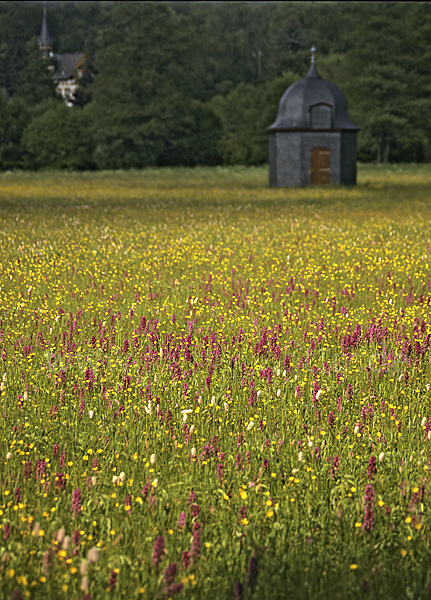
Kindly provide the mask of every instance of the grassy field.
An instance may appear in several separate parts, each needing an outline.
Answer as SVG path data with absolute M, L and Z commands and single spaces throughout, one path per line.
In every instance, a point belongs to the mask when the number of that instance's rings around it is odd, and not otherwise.
M 431 465 L 431 246 L 431 166 L 359 166 L 358 187 L 267 188 L 267 168 L 196 168 L 107 173 L 5 173 L 0 175 L 0 598 L 97 599 L 102 598 L 214 599 L 429 598 L 431 578 L 429 470 Z

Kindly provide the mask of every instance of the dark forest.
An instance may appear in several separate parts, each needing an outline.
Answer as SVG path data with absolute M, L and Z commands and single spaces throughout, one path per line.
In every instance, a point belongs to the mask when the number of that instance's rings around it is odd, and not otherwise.
M 305 76 L 309 66 L 311 44 L 317 48 L 316 63 L 321 76 L 337 84 L 347 97 L 351 119 L 359 127 L 358 156 L 362 162 L 431 162 L 431 3 L 399 2 L 46 2 L 47 18 L 54 53 L 85 51 L 85 63 L 72 108 L 67 106 L 56 91 L 46 60 L 41 59 L 38 44 L 43 14 L 43 2 L 0 2 L 0 169 L 125 169 L 152 166 L 237 164 L 254 165 L 267 162 L 267 127 L 273 122 L 281 95 L 288 86 Z

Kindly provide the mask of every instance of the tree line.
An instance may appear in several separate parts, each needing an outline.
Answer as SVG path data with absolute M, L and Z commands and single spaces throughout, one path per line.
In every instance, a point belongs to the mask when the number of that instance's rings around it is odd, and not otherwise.
M 176 165 L 259 164 L 267 161 L 267 127 L 274 121 L 282 93 L 290 85 L 304 77 L 309 67 L 311 44 L 317 46 L 316 64 L 321 75 L 338 85 L 347 97 L 351 119 L 360 129 L 358 137 L 358 156 L 361 161 L 394 162 L 431 161 L 431 7 L 430 3 L 393 2 L 46 2 L 47 14 L 54 54 L 86 50 L 85 67 L 73 108 L 67 107 L 57 94 L 46 62 L 39 57 L 38 43 L 43 11 L 42 2 L 1 2 L 0 15 L 0 169 L 110 169 Z

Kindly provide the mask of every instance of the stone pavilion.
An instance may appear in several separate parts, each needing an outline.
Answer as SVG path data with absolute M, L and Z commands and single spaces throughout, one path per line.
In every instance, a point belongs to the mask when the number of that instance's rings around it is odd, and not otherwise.
M 290 86 L 284 93 L 280 101 L 276 121 L 268 128 L 269 138 L 269 182 L 271 187 L 281 187 L 332 184 L 356 185 L 357 137 L 358 129 L 349 118 L 346 98 L 339 88 L 334 84 L 321 78 L 316 68 L 313 48 L 310 69 L 304 79 Z

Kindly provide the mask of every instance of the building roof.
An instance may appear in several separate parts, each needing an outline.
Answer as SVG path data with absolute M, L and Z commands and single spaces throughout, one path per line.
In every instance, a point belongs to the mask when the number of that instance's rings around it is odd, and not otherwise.
M 56 81 L 66 80 L 74 77 L 76 70 L 83 66 L 85 56 L 85 52 L 75 52 L 77 53 L 57 54 L 54 55 L 54 66 L 53 79 Z
M 50 36 L 47 22 L 46 11 L 46 7 L 44 7 L 43 21 L 42 22 L 41 32 L 38 40 L 40 49 L 41 48 L 51 48 L 52 40 Z
M 360 129 L 354 125 L 349 117 L 346 98 L 339 88 L 334 84 L 326 80 L 322 79 L 315 66 L 313 56 L 310 68 L 305 78 L 289 87 L 284 93 L 280 101 L 276 120 L 268 129 L 268 131 L 324 129 L 347 130 L 356 131 Z M 327 126 L 313 124 L 311 118 L 312 108 L 324 105 L 331 111 L 331 124 Z

